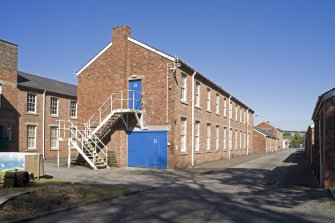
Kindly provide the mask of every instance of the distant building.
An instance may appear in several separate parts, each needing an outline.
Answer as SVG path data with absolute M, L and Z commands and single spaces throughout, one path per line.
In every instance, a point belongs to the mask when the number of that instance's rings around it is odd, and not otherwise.
M 254 150 L 258 152 L 272 152 L 277 151 L 283 149 L 283 133 L 280 129 L 273 126 L 268 122 L 263 121 L 254 127 L 254 146 Z M 264 139 L 266 142 L 266 144 L 264 144 Z M 256 148 L 255 146 L 259 147 L 260 148 Z M 259 140 L 261 141 L 256 141 Z
M 45 158 L 56 158 L 59 149 L 61 156 L 66 157 L 68 146 L 58 142 L 58 119 L 71 119 L 75 121 L 77 117 L 77 87 L 74 85 L 23 72 L 19 72 L 17 68 L 18 64 L 18 46 L 0 39 L 0 152 L 8 151 L 13 152 L 38 152 L 43 154 Z
M 315 107 L 313 112 L 312 119 L 314 122 L 314 144 L 315 150 L 314 155 L 311 156 L 312 162 L 316 171 L 316 176 L 322 187 L 327 188 L 331 187 L 335 187 L 335 88 L 330 90 L 319 96 Z M 308 136 L 309 137 L 308 141 L 313 141 L 313 139 L 310 139 L 311 135 L 310 133 Z

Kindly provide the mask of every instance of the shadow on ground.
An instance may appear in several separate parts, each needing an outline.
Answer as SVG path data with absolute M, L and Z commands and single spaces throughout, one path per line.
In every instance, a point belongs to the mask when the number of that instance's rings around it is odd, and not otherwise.
M 114 200 L 102 202 L 72 210 L 70 213 L 62 212 L 46 218 L 40 221 L 59 222 L 73 220 L 80 221 L 111 222 L 239 222 L 333 222 L 335 210 L 335 204 L 326 191 L 318 188 L 311 169 L 305 159 L 303 153 L 297 152 L 287 158 L 284 162 L 288 166 L 280 166 L 272 170 L 240 168 L 232 168 L 209 170 L 202 173 L 182 173 L 179 177 L 168 172 L 152 171 L 150 177 L 155 178 L 156 182 L 166 182 L 158 187 L 154 187 L 140 193 Z M 316 208 L 317 202 L 324 202 L 328 209 L 326 214 Z M 143 171 L 134 172 L 133 174 L 143 175 Z M 144 185 L 121 185 L 140 187 Z

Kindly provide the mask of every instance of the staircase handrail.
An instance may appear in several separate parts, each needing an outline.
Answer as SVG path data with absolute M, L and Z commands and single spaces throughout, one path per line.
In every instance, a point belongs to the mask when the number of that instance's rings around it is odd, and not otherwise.
M 124 108 L 124 104 L 128 105 L 128 103 L 123 103 L 123 101 L 128 101 L 133 100 L 133 104 L 132 108 L 134 111 L 134 105 L 135 101 L 138 102 L 142 101 L 142 96 L 144 95 L 140 92 L 133 90 L 120 90 L 122 91 L 113 92 L 103 104 L 99 107 L 98 112 L 91 116 L 86 123 L 90 129 L 92 125 L 98 121 L 99 124 L 110 114 L 112 113 L 113 109 L 123 109 Z M 120 108 L 113 108 L 113 104 L 118 101 L 122 101 L 121 102 Z M 140 100 L 135 100 L 135 94 L 139 94 L 141 95 Z M 123 93 L 127 92 L 126 96 L 127 97 L 123 98 Z M 132 98 L 128 97 L 130 92 L 132 92 Z M 108 115 L 103 115 L 107 110 L 111 110 L 106 114 Z M 107 105 L 105 109 L 104 106 Z M 118 97 L 116 96 L 121 95 Z
M 108 156 L 108 147 L 102 142 L 98 136 L 94 134 L 92 130 L 90 128 L 86 127 L 86 123 L 85 126 L 85 130 L 88 131 L 88 136 L 89 134 L 90 138 L 94 137 L 95 140 L 99 140 L 98 141 L 103 147 L 102 149 L 95 141 L 95 143 L 98 147 L 99 151 L 101 151 L 104 155 L 106 160 L 105 161 L 107 164 Z M 105 150 L 105 151 L 103 150 L 104 148 Z

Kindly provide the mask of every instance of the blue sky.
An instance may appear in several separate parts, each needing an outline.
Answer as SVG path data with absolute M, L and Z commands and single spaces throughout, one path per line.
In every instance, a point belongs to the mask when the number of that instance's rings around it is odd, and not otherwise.
M 19 45 L 19 70 L 28 72 L 76 84 L 76 78 L 73 73 L 77 71 L 111 40 L 111 28 L 122 25 L 129 25 L 132 29 L 132 37 L 172 55 L 176 55 L 256 111 L 255 123 L 266 120 L 280 128 L 294 130 L 305 130 L 311 122 L 311 115 L 318 96 L 328 90 L 335 87 L 335 0 L 244 0 L 178 1 L 174 0 L 164 1 L 145 0 L 141 1 L 72 0 L 36 1 L 2 0 L 0 18 L 0 38 Z

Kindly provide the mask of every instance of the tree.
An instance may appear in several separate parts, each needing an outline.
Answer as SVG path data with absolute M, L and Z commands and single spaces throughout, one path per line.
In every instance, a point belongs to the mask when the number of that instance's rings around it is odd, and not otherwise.
M 285 132 L 284 131 L 283 136 L 291 136 L 291 133 L 289 132 Z
M 294 133 L 294 138 L 291 143 L 292 143 L 293 146 L 297 146 L 298 145 L 303 144 L 303 140 L 301 136 L 298 132 L 297 132 Z

